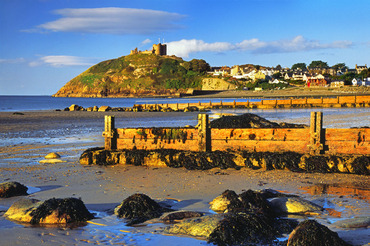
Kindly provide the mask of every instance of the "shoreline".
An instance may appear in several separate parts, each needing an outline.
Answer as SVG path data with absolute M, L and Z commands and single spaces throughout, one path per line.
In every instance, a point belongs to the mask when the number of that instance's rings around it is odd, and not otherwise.
M 80 197 L 89 210 L 97 211 L 102 214 L 118 205 L 122 200 L 135 193 L 144 193 L 156 200 L 173 199 L 177 201 L 175 209 L 209 212 L 209 202 L 228 188 L 238 193 L 248 189 L 258 190 L 268 188 L 299 195 L 304 198 L 319 204 L 329 203 L 342 212 L 342 217 L 312 217 L 336 232 L 344 239 L 357 245 L 364 245 L 370 241 L 367 229 L 351 230 L 334 228 L 331 221 L 357 216 L 370 216 L 369 199 L 355 192 L 361 189 L 367 191 L 370 186 L 369 176 L 349 174 L 296 173 L 284 170 L 275 170 L 267 171 L 244 168 L 240 170 L 215 168 L 203 171 L 180 168 L 158 168 L 127 165 L 107 166 L 84 166 L 79 163 L 79 157 L 86 148 L 104 146 L 104 140 L 101 134 L 104 128 L 104 114 L 115 114 L 117 125 L 124 126 L 132 126 L 136 124 L 147 125 L 182 124 L 197 120 L 197 112 L 174 112 L 170 113 L 152 112 L 79 112 L 39 111 L 35 112 L 27 112 L 23 115 L 15 115 L 11 112 L 0 112 L 0 134 L 6 134 L 9 141 L 5 146 L 0 146 L 0 183 L 10 180 L 20 182 L 28 186 L 39 188 L 39 191 L 27 197 L 44 200 L 51 198 Z M 126 228 L 123 221 L 105 215 L 93 221 L 108 225 L 108 227 L 88 226 L 71 229 L 65 229 L 21 226 L 0 216 L 0 245 L 16 244 L 27 245 L 41 244 L 45 245 L 66 244 L 82 244 L 86 242 L 97 243 L 113 234 L 122 238 L 133 245 L 156 245 L 156 235 L 150 232 L 150 226 L 133 228 Z M 330 122 L 350 122 L 361 114 L 348 113 L 323 116 Z M 50 152 L 59 152 L 64 163 L 44 164 L 38 163 Z M 0 199 L 0 210 L 5 210 L 15 201 L 22 197 Z M 327 185 L 327 187 L 340 187 L 333 193 L 322 193 L 315 185 Z M 290 122 L 300 123 L 306 119 L 290 117 Z M 366 110 L 361 116 L 369 120 L 370 110 Z M 127 229 L 128 233 L 113 230 L 117 227 Z M 187 245 L 185 239 L 177 239 L 181 241 L 176 245 Z M 170 245 L 173 237 L 166 237 Z M 354 187 L 350 192 L 343 189 Z M 30 137 L 30 142 L 21 142 Z M 205 241 L 195 240 L 200 244 Z

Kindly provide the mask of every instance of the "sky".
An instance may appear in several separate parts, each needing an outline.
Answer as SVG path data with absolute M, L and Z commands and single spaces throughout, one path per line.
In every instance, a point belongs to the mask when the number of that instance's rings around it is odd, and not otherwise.
M 0 95 L 53 95 L 67 82 L 98 62 L 128 55 L 132 49 L 147 50 L 156 42 L 167 43 L 167 54 L 179 56 L 188 61 L 192 59 L 204 59 L 212 66 L 228 66 L 248 64 L 289 67 L 296 63 L 304 63 L 308 65 L 313 61 L 320 60 L 326 62 L 331 66 L 342 62 L 352 69 L 357 65 L 370 64 L 369 0 L 230 0 L 226 1 L 212 0 L 78 0 L 0 0 Z

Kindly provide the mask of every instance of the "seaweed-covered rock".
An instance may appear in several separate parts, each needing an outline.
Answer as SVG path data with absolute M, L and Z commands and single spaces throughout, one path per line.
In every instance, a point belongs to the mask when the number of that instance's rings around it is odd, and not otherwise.
M 212 121 L 210 124 L 212 128 L 281 128 L 281 126 L 277 123 L 269 121 L 259 116 L 254 114 L 247 113 L 242 115 L 236 116 L 225 116 L 218 119 Z
M 87 209 L 84 204 L 80 199 L 72 198 L 66 198 L 62 199 L 53 198 L 42 202 L 35 199 L 22 199 L 14 203 L 5 214 L 9 219 L 15 220 L 23 222 L 27 222 L 33 224 L 63 224 L 79 222 L 84 222 L 94 217 Z
M 177 220 L 181 220 L 190 218 L 199 217 L 203 216 L 203 213 L 190 211 L 176 211 L 172 212 L 164 213 L 160 218 L 163 222 L 170 223 L 171 223 Z
M 141 223 L 147 220 L 160 217 L 164 212 L 170 211 L 169 209 L 161 207 L 160 205 L 145 194 L 134 194 L 125 199 L 120 205 L 116 207 L 114 212 L 118 217 L 128 219 L 127 225 L 131 225 Z
M 261 192 L 250 190 L 244 192 L 239 195 L 237 195 L 234 191 L 230 190 L 225 190 L 221 195 L 217 197 L 212 201 L 210 203 L 210 209 L 217 212 L 231 212 L 235 213 L 242 212 L 248 212 L 246 211 L 257 213 L 262 213 L 267 215 L 270 217 L 275 217 L 274 212 L 270 205 L 269 201 L 263 196 Z
M 276 212 L 280 214 L 289 213 L 307 213 L 321 211 L 324 209 L 322 207 L 304 199 L 299 197 L 278 197 L 271 200 L 270 199 L 270 203 L 272 207 Z
M 293 231 L 289 237 L 287 246 L 313 246 L 311 245 L 320 246 L 346 246 L 351 245 L 344 241 L 339 237 L 337 233 L 332 231 L 325 226 L 320 224 L 313 220 L 307 220 L 300 223 Z
M 28 188 L 25 186 L 17 182 L 12 181 L 14 182 L 9 182 L 1 183 L 0 186 L 0 198 L 6 198 L 15 196 L 28 195 L 27 192 Z
M 270 220 L 264 216 L 250 213 L 241 213 L 239 214 L 225 214 L 225 217 L 219 222 L 217 226 L 209 236 L 208 241 L 209 243 L 213 243 L 217 245 L 238 245 L 269 244 L 273 242 L 279 234 Z
M 12 204 L 12 205 L 7 211 L 4 215 L 5 216 L 9 219 L 12 220 L 29 223 L 32 219 L 32 216 L 29 214 L 38 207 L 42 202 L 38 200 L 34 199 L 22 198 Z
M 209 237 L 209 236 L 215 229 L 219 223 L 225 216 L 227 214 L 214 214 L 216 215 L 205 216 L 197 218 L 186 219 L 178 223 L 171 226 L 165 228 L 164 231 L 165 233 L 174 234 L 179 234 L 192 236 L 197 237 L 202 237 L 206 239 Z
M 234 192 L 236 191 L 229 190 L 225 190 L 222 194 L 214 199 L 210 202 L 210 209 L 216 212 L 223 212 L 227 211 L 229 205 L 232 204 L 232 207 L 241 207 L 242 205 L 241 201 L 239 200 L 239 196 Z

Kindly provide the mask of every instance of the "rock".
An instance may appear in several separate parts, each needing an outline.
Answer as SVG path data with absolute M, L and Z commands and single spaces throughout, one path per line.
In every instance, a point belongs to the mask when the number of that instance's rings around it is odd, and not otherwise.
M 111 107 L 107 106 L 102 106 L 100 107 L 99 107 L 98 111 L 100 112 L 104 112 L 112 110 L 111 109 Z
M 171 210 L 162 207 L 156 202 L 146 195 L 144 194 L 134 194 L 124 200 L 120 205 L 115 208 L 114 213 L 119 217 L 128 219 L 127 225 L 131 225 L 141 223 L 147 220 L 160 217 L 164 212 L 167 212 Z
M 25 186 L 17 182 L 6 182 L 0 184 L 0 198 L 6 198 L 15 196 L 28 195 L 27 192 L 28 188 Z
M 218 119 L 212 121 L 210 124 L 212 128 L 280 128 L 280 125 L 274 122 L 269 121 L 259 116 L 254 114 L 247 113 L 242 115 L 236 116 L 225 116 Z
M 40 160 L 39 163 L 44 164 L 48 163 L 49 164 L 62 163 L 67 162 L 59 159 L 47 159 L 45 160 Z
M 197 237 L 201 237 L 207 239 L 209 243 L 213 243 L 217 245 L 250 245 L 261 244 L 265 245 L 271 243 L 280 234 L 274 226 L 275 220 L 271 220 L 264 216 L 250 213 L 241 213 L 239 214 L 231 213 L 219 214 L 197 218 L 187 219 L 164 229 L 164 233 L 179 234 Z
M 246 191 L 238 195 L 233 191 L 229 190 L 226 190 L 219 196 L 214 199 L 211 203 L 210 209 L 217 212 L 232 212 L 236 213 L 241 212 L 252 211 L 258 213 L 263 213 L 271 217 L 275 217 L 274 211 L 265 197 L 259 192 L 251 190 Z
M 42 202 L 38 200 L 34 199 L 23 198 L 13 203 L 12 205 L 7 211 L 4 215 L 5 216 L 9 219 L 12 220 L 29 223 L 32 220 L 32 216 L 29 214 L 38 207 Z
M 270 203 L 275 212 L 280 214 L 289 213 L 305 213 L 321 211 L 324 209 L 322 207 L 304 199 L 297 197 L 278 197 L 271 200 L 270 199 Z
M 80 106 L 75 104 L 73 104 L 69 107 L 69 111 L 78 111 L 83 110 L 83 107 Z
M 225 190 L 221 195 L 217 197 L 212 201 L 210 203 L 210 209 L 216 212 L 220 212 L 222 213 L 226 211 L 231 203 L 234 203 L 234 207 L 236 202 L 237 203 L 241 206 L 241 203 L 238 196 L 235 192 L 236 191 L 229 190 Z
M 344 241 L 339 237 L 337 233 L 332 231 L 325 226 L 320 224 L 313 220 L 307 220 L 300 223 L 293 231 L 289 237 L 287 246 L 313 246 L 311 245 L 320 246 L 346 246 L 351 245 Z
M 198 218 L 193 218 L 184 220 L 178 223 L 164 229 L 164 233 L 177 234 L 188 235 L 190 236 L 208 238 L 210 234 L 214 231 L 220 221 L 224 218 L 225 214 L 215 214 L 217 215 L 206 216 Z
M 165 221 L 163 222 L 171 223 L 175 221 L 176 220 L 181 220 L 190 218 L 199 217 L 203 216 L 203 213 L 188 211 L 176 211 L 172 212 L 164 213 L 160 218 L 160 220 Z
M 5 214 L 8 218 L 12 220 L 16 220 L 22 222 L 27 222 L 33 224 L 64 224 L 78 222 L 85 222 L 90 219 L 94 217 L 87 209 L 82 201 L 78 199 L 74 198 L 70 198 L 60 199 L 53 198 L 42 202 L 35 199 L 23 199 L 19 200 L 13 204 Z
M 56 159 L 62 157 L 57 153 L 53 152 L 48 154 L 43 158 L 48 159 Z
M 216 228 L 212 232 L 209 236 L 208 243 L 212 243 L 218 245 L 270 245 L 276 238 L 279 234 L 274 226 L 274 220 L 271 220 L 264 216 L 258 215 L 256 214 L 242 213 L 240 214 L 226 214 L 224 218 L 218 223 Z
M 251 190 L 247 190 L 239 195 L 242 204 L 242 208 L 235 207 L 235 208 L 229 206 L 229 210 L 232 211 L 236 212 L 243 211 L 251 211 L 255 213 L 262 213 L 268 216 L 269 217 L 275 217 L 275 214 L 273 209 L 271 206 L 270 202 L 259 192 L 258 192 Z
M 338 221 L 332 224 L 334 225 L 334 226 L 342 228 L 366 228 L 370 226 L 370 217 L 359 217 L 357 218 L 346 219 L 344 220 Z

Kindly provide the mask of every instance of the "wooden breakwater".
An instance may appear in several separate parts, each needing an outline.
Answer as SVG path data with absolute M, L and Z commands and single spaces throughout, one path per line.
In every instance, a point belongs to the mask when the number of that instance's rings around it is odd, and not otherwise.
M 203 152 L 216 151 L 238 151 L 261 152 L 289 152 L 291 151 L 304 154 L 308 153 L 312 155 L 328 154 L 333 155 L 341 154 L 366 155 L 370 154 L 370 128 L 338 129 L 323 128 L 322 112 L 311 112 L 310 128 L 232 128 L 226 129 L 222 128 L 211 128 L 207 114 L 198 114 L 198 124 L 196 127 L 162 128 L 115 128 L 114 116 L 105 116 L 105 129 L 103 133 L 105 140 L 105 150 L 118 150 L 123 149 L 128 150 L 132 149 L 139 150 L 174 149 L 178 150 Z
M 263 109 L 286 108 L 309 108 L 322 107 L 320 108 L 328 107 L 338 108 L 345 107 L 370 107 L 370 95 L 364 95 L 362 96 L 340 96 L 332 98 L 307 98 L 275 99 L 261 99 L 261 101 L 254 101 L 238 102 L 235 100 L 232 102 L 213 102 L 211 101 L 207 102 L 185 103 L 165 103 L 143 104 L 135 104 L 133 108 L 139 111 L 188 111 L 203 110 L 219 108 L 247 108 L 254 109 L 252 108 Z

